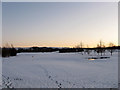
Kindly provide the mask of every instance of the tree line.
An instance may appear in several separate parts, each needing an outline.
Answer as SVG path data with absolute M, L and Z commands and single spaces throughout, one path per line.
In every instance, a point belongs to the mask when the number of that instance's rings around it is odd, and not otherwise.
M 54 52 L 56 51 L 60 53 L 65 53 L 80 52 L 83 56 L 83 54 L 87 54 L 89 55 L 93 50 L 95 54 L 96 52 L 97 54 L 102 56 L 103 54 L 104 56 L 106 51 L 110 52 L 110 53 L 112 57 L 113 53 L 116 49 L 120 49 L 120 46 L 116 46 L 112 43 L 109 43 L 109 46 L 107 47 L 104 45 L 102 41 L 100 41 L 97 45 L 97 47 L 91 48 L 89 48 L 88 44 L 86 48 L 83 47 L 83 43 L 82 42 L 78 45 L 72 48 L 65 48 L 67 47 L 61 48 L 46 47 L 37 47 L 23 48 L 14 48 L 14 46 L 12 45 L 9 46 L 8 43 L 5 47 L 1 48 L 0 49 L 1 52 L 0 55 L 3 57 L 16 56 L 17 54 L 18 53 L 27 52 L 31 53 L 29 52 L 43 52 L 41 53 L 48 52 Z

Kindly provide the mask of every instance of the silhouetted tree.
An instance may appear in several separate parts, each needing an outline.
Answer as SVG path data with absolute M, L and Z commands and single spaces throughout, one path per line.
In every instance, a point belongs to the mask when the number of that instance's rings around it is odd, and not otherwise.
M 83 43 L 81 41 L 80 44 L 79 44 L 75 47 L 77 52 L 81 52 L 82 56 L 84 54 L 82 52 L 84 51 L 83 47 Z
M 106 54 L 105 53 L 105 46 L 101 40 L 100 40 L 99 44 L 97 44 L 96 52 L 98 53 L 98 56 L 100 52 L 102 57 L 102 53 Z
M 11 43 L 10 54 L 10 56 L 16 56 L 17 55 L 17 51 Z
M 105 56 L 106 47 L 107 46 L 103 45 L 103 52 Z
M 10 56 L 10 52 L 9 48 L 3 47 L 2 50 L 2 57 L 9 57 Z
M 87 47 L 84 52 L 88 54 L 89 55 L 91 51 L 88 45 L 87 46 Z
M 114 46 L 116 46 L 112 43 L 109 43 L 109 47 L 108 50 L 111 54 L 112 57 L 114 50 L 115 52 Z
M 3 57 L 16 56 L 17 55 L 17 51 L 13 46 L 12 44 L 11 47 L 7 44 L 6 45 L 6 46 L 2 48 L 2 57 Z

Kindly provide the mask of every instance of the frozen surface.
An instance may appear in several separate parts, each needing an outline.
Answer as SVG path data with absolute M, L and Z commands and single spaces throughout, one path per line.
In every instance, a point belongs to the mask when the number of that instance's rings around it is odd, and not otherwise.
M 6 88 L 31 88 L 117 88 L 118 86 L 118 54 L 116 51 L 111 57 L 108 52 L 105 56 L 109 56 L 111 58 L 104 59 L 88 60 L 88 57 L 92 57 L 93 56 L 91 55 L 97 56 L 97 55 L 92 54 L 92 55 L 83 54 L 85 55 L 83 55 L 79 53 L 59 53 L 53 52 L 55 53 L 21 53 L 14 57 L 4 58 L 2 59 L 3 65 L 2 64 L 3 72 L 3 87 Z

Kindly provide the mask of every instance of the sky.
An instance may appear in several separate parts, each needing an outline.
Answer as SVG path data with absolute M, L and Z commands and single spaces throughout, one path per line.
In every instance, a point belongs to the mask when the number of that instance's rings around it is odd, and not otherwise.
M 102 40 L 106 46 L 107 44 L 111 42 L 117 45 L 118 43 L 118 3 L 116 2 L 15 2 L 3 2 L 2 5 L 2 34 L 3 46 L 5 46 L 8 42 L 8 44 L 12 44 L 16 47 L 29 47 L 33 46 L 48 47 L 73 47 L 77 45 L 81 42 L 82 42 L 85 48 L 88 45 L 90 47 L 95 47 L 100 40 Z

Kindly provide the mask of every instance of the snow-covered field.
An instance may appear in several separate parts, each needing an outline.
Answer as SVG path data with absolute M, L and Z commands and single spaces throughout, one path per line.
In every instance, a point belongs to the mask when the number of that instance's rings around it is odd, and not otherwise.
M 104 59 L 88 60 L 88 57 L 93 57 L 90 55 L 85 54 L 83 55 L 79 53 L 60 53 L 54 52 L 52 53 L 20 53 L 16 56 L 14 57 L 4 58 L 2 59 L 3 77 L 3 88 L 13 88 L 11 87 L 18 88 L 117 88 L 118 86 L 118 53 L 116 52 L 113 53 L 113 56 L 109 56 L 111 55 L 108 53 L 104 56 L 108 56 L 111 58 Z M 98 56 L 96 55 L 92 54 L 95 56 Z

